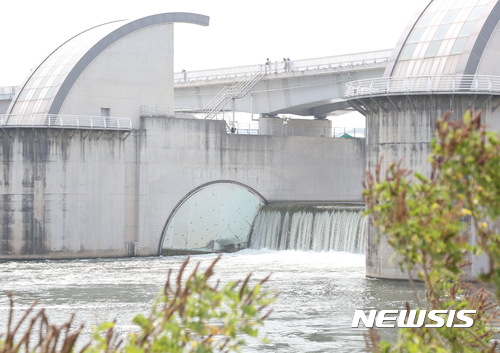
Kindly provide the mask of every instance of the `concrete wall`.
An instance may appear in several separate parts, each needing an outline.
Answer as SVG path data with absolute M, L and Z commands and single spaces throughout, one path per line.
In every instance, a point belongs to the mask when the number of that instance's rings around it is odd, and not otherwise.
M 261 117 L 259 120 L 259 135 L 266 135 L 283 136 L 285 132 L 283 127 L 284 119 L 281 118 L 277 116 L 275 117 Z
M 483 112 L 483 121 L 489 125 L 492 130 L 500 131 L 500 113 L 496 108 L 500 102 L 500 97 L 464 95 L 460 96 L 433 95 L 429 96 L 406 96 L 383 98 L 363 99 L 359 102 L 369 109 L 366 119 L 367 125 L 367 169 L 372 172 L 382 156 L 382 171 L 386 170 L 389 163 L 402 160 L 402 166 L 421 173 L 429 175 L 431 169 L 427 159 L 430 152 L 429 142 L 433 139 L 436 120 L 448 111 L 452 111 L 455 118 L 460 119 L 466 110 L 472 108 Z M 379 245 L 376 241 L 377 236 L 374 227 L 370 225 L 367 227 L 366 274 L 373 277 L 400 279 L 408 277 L 398 269 L 397 262 L 393 259 L 394 251 L 384 240 Z
M 11 102 L 11 99 L 1 99 L 0 97 L 0 114 L 2 114 L 6 113 L 9 106 Z
M 123 218 L 127 188 L 126 171 L 130 164 L 127 142 L 108 134 L 84 133 L 43 129 L 37 130 L 12 130 L 0 132 L 0 153 L 2 160 L 0 171 L 2 178 L 0 182 L 0 216 L 1 222 L 0 245 L 0 257 L 75 257 L 115 256 L 124 254 L 124 227 Z
M 498 65 L 498 59 L 500 55 L 500 23 L 497 23 L 495 28 L 481 56 L 478 67 L 475 74 L 482 75 L 500 75 L 500 65 Z
M 341 139 L 289 136 L 255 136 L 226 134 L 224 121 L 165 118 L 143 118 L 141 130 L 135 130 L 127 138 L 115 132 L 81 131 L 37 129 L 12 129 L 1 132 L 0 171 L 3 177 L 0 183 L 0 216 L 2 228 L 0 238 L 0 258 L 56 258 L 139 255 L 157 255 L 160 238 L 167 219 L 179 201 L 200 185 L 219 180 L 233 180 L 255 189 L 268 201 L 294 200 L 321 201 L 359 201 L 361 197 L 361 180 L 365 163 L 364 141 L 359 139 Z
M 139 254 L 150 254 L 157 246 L 166 220 L 178 201 L 199 185 L 218 180 L 234 180 L 253 188 L 269 201 L 293 200 L 322 201 L 342 200 L 357 201 L 361 200 L 361 182 L 364 166 L 364 141 L 359 139 L 342 139 L 284 136 L 234 135 L 226 133 L 224 121 L 178 119 L 146 118 L 139 148 L 140 199 L 139 212 L 140 225 Z
M 306 136 L 327 137 L 331 137 L 333 132 L 331 120 L 325 119 L 291 119 L 287 120 L 277 117 L 266 117 L 264 118 L 260 118 L 259 123 L 259 134 L 263 135 L 292 136 Z
M 289 119 L 284 126 L 285 130 L 285 135 L 290 136 L 308 136 L 331 137 L 332 135 L 332 124 L 331 120 L 325 119 L 316 119 L 312 120 L 302 119 Z
M 84 71 L 71 89 L 61 108 L 60 114 L 101 116 L 101 108 L 109 108 L 111 117 L 136 117 L 133 121 L 134 128 L 139 128 L 140 105 L 152 105 L 156 106 L 161 102 L 174 102 L 173 75 L 173 23 L 168 23 L 145 28 L 132 33 L 122 38 L 113 44 L 98 56 Z

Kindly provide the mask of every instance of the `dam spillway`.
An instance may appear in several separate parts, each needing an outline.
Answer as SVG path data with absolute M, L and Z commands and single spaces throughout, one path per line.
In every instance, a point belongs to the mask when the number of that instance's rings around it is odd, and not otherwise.
M 254 249 L 291 250 L 336 251 L 355 253 L 364 253 L 364 230 L 365 222 L 362 216 L 364 208 L 361 204 L 351 204 L 347 205 L 335 204 L 269 204 L 261 208 L 256 217 L 252 231 L 250 243 L 250 247 Z

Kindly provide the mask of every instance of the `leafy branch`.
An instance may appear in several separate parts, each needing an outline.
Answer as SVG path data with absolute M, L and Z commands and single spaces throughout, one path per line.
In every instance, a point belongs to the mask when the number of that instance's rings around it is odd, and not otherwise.
M 373 352 L 493 352 L 496 343 L 489 343 L 497 331 L 499 313 L 497 309 L 500 298 L 500 177 L 500 147 L 499 136 L 493 132 L 487 132 L 481 121 L 481 113 L 466 112 L 462 120 L 453 121 L 449 112 L 436 123 L 436 137 L 431 144 L 432 151 L 429 159 L 432 169 L 429 177 L 416 173 L 412 173 L 401 166 L 401 162 L 391 163 L 383 176 L 380 162 L 373 173 L 367 173 L 364 184 L 365 190 L 364 195 L 368 214 L 372 223 L 394 249 L 401 269 L 411 277 L 415 274 L 425 284 L 427 305 L 431 309 L 444 309 L 449 310 L 476 309 L 475 324 L 466 330 L 447 327 L 438 328 L 400 329 L 398 342 L 393 345 L 387 342 L 380 342 L 375 333 L 370 333 L 369 346 Z M 481 255 L 487 259 L 488 266 L 480 278 L 487 287 L 480 288 L 464 281 L 464 268 L 469 265 L 472 255 Z M 492 287 L 494 295 L 487 289 Z
M 198 263 L 190 273 L 186 273 L 189 258 L 184 261 L 176 275 L 170 270 L 162 293 L 156 300 L 149 315 L 137 314 L 132 321 L 139 327 L 138 333 L 131 333 L 124 339 L 120 339 L 113 322 L 104 322 L 94 330 L 92 340 L 81 348 L 77 349 L 83 326 L 73 329 L 73 316 L 61 326 L 51 324 L 44 310 L 34 311 L 36 303 L 26 310 L 16 324 L 14 319 L 15 309 L 13 295 L 9 294 L 10 306 L 7 324 L 7 331 L 4 335 L 0 334 L 0 353 L 71 353 L 77 351 L 81 353 L 146 353 L 161 352 L 186 353 L 239 352 L 241 347 L 245 345 L 247 337 L 258 337 L 260 328 L 271 312 L 270 305 L 276 296 L 262 289 L 269 276 L 252 285 L 251 273 L 242 281 L 230 282 L 224 285 L 217 281 L 211 285 L 215 265 L 220 259 L 219 255 L 202 273 Z

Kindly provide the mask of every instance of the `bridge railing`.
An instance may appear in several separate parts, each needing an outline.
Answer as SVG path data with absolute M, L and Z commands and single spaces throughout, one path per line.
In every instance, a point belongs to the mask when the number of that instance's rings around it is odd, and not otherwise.
M 341 138 L 364 138 L 364 128 L 358 128 L 336 127 L 308 127 L 288 125 L 283 125 L 283 135 L 288 136 L 307 136 L 318 137 Z
M 386 77 L 371 79 L 348 82 L 345 94 L 346 98 L 381 95 L 402 94 L 413 94 L 432 93 L 453 94 L 457 93 L 466 94 L 489 93 L 496 94 L 500 94 L 500 76 L 472 75 L 440 75 L 438 76 L 391 77 Z
M 253 123 L 244 123 L 236 122 L 236 128 L 235 132 L 236 134 L 247 135 L 258 135 L 259 133 L 259 125 L 257 122 Z
M 109 130 L 132 131 L 132 123 L 130 118 L 118 117 L 89 116 L 73 115 L 36 114 L 35 114 L 0 114 L 0 128 L 24 128 L 28 127 L 37 128 L 87 129 L 104 130 Z
M 272 135 L 283 136 L 307 136 L 318 137 L 341 138 L 365 138 L 365 128 L 341 127 L 309 127 L 284 125 L 277 130 L 273 131 Z M 263 135 L 259 130 L 259 126 L 257 122 L 253 123 L 237 123 L 236 126 L 235 134 L 246 135 Z
M 174 74 L 174 83 L 200 81 L 241 77 L 254 74 L 258 72 L 264 72 L 270 74 L 295 73 L 316 70 L 341 70 L 353 68 L 353 66 L 378 64 L 387 62 L 391 56 L 392 50 L 379 50 L 381 51 L 368 52 L 327 57 L 291 61 L 289 68 L 285 67 L 284 61 L 272 61 L 270 65 L 266 65 L 266 63 L 244 66 L 194 71 L 178 72 Z

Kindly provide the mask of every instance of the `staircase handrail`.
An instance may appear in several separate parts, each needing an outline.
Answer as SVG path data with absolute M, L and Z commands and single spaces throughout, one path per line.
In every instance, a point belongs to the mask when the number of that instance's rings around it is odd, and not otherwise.
M 235 84 L 226 86 L 203 108 L 202 112 L 205 116 L 205 119 L 211 119 L 215 118 L 222 109 L 233 99 L 238 99 L 244 97 L 266 73 L 260 71 L 249 76 L 246 76 Z

